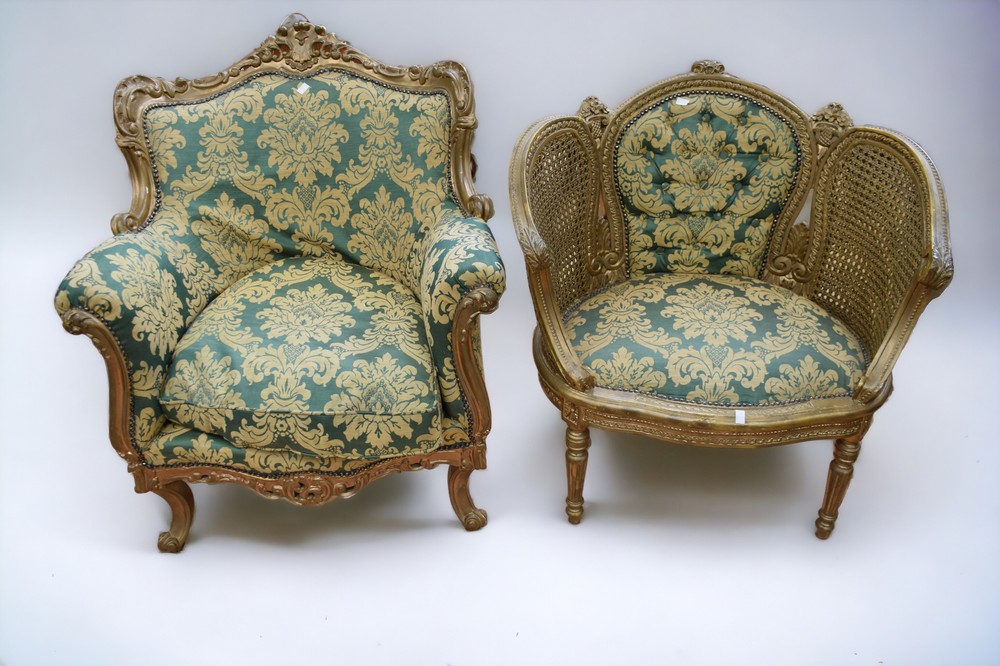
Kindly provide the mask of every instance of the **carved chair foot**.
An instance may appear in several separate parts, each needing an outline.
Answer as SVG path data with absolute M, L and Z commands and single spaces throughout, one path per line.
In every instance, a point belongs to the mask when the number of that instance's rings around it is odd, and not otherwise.
M 487 513 L 475 506 L 469 491 L 469 478 L 473 470 L 472 466 L 464 469 L 456 466 L 450 466 L 448 472 L 448 485 L 451 502 L 457 516 L 467 531 L 477 531 L 487 524 Z
M 584 502 L 583 497 L 583 489 L 589 455 L 588 451 L 591 441 L 588 427 L 577 429 L 567 426 L 566 435 L 566 458 L 568 489 L 568 494 L 566 500 L 566 513 L 570 524 L 579 524 L 582 518 Z
M 836 440 L 835 444 L 834 457 L 830 465 L 824 500 L 815 524 L 817 537 L 824 540 L 828 538 L 833 531 L 840 507 L 852 478 L 854 466 L 860 451 L 861 435 Z
M 170 527 L 168 531 L 160 533 L 157 544 L 160 551 L 168 553 L 178 553 L 184 548 L 194 516 L 194 500 L 192 492 L 188 484 L 182 481 L 174 481 L 151 491 L 164 499 L 170 507 L 172 514 Z

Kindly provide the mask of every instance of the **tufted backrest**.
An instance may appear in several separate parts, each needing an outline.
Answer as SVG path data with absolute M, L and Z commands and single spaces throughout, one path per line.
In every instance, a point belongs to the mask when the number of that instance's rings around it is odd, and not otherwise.
M 419 278 L 414 257 L 423 237 L 450 198 L 448 179 L 450 108 L 447 96 L 440 92 L 402 91 L 335 68 L 302 78 L 274 73 L 259 75 L 203 101 L 150 105 L 143 116 L 143 127 L 151 158 L 160 216 L 189 231 L 212 264 L 230 282 L 279 256 L 339 253 L 352 261 L 388 273 L 416 291 Z
M 719 72 L 680 76 L 650 87 L 622 105 L 612 118 L 604 138 L 605 199 L 610 217 L 623 227 L 627 272 L 632 275 L 654 272 L 709 273 L 763 277 L 773 231 L 799 209 L 809 184 L 813 155 L 809 119 L 787 101 L 760 87 Z

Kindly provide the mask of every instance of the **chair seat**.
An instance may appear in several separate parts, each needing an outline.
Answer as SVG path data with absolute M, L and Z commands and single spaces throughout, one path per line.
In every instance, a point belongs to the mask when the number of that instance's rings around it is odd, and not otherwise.
M 756 279 L 739 276 L 654 273 L 621 282 L 585 299 L 565 312 L 564 319 L 570 341 L 601 387 L 654 395 L 667 399 L 707 404 L 756 406 L 790 403 L 814 399 L 851 396 L 866 367 L 867 358 L 860 340 L 842 323 L 814 303 L 786 289 Z
M 200 313 L 179 342 L 159 401 L 171 422 L 217 436 L 243 450 L 348 459 L 379 459 L 434 450 L 441 444 L 440 397 L 419 303 L 407 288 L 388 275 L 331 256 L 286 258 L 257 269 L 233 284 Z M 190 437 L 192 442 L 211 440 Z

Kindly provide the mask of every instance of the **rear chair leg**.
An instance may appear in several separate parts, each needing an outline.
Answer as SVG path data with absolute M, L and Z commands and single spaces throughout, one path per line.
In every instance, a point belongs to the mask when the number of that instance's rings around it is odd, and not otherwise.
M 568 494 L 566 500 L 566 513 L 571 524 L 579 524 L 583 514 L 583 490 L 589 453 L 588 452 L 591 443 L 589 428 L 575 429 L 571 426 L 566 429 L 566 458 L 568 489 Z
M 163 498 L 169 505 L 172 513 L 171 524 L 169 530 L 161 533 L 158 539 L 158 547 L 161 552 L 176 553 L 180 552 L 185 545 L 194 516 L 194 500 L 192 492 L 188 484 L 183 481 L 174 481 L 150 490 Z
M 843 500 L 853 475 L 854 465 L 860 451 L 862 433 L 841 439 L 836 440 L 833 460 L 830 465 L 824 499 L 816 523 L 816 536 L 821 539 L 827 539 L 833 530 L 840 506 Z

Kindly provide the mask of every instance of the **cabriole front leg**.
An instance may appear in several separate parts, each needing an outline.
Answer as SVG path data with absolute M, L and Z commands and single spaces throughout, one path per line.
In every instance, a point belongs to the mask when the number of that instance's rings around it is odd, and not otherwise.
M 469 491 L 469 479 L 474 467 L 462 467 L 449 465 L 448 476 L 448 482 L 449 494 L 453 508 L 457 516 L 467 531 L 477 531 L 487 524 L 487 513 L 475 506 Z
M 156 494 L 163 498 L 169 505 L 172 513 L 170 530 L 160 533 L 157 546 L 161 552 L 176 553 L 180 552 L 185 545 L 194 516 L 194 501 L 192 492 L 188 484 L 183 481 L 174 481 L 161 486 L 150 489 Z
M 845 438 L 836 440 L 833 460 L 830 465 L 824 500 L 816 524 L 816 536 L 821 539 L 827 539 L 833 531 L 840 507 L 853 475 L 854 465 L 859 455 L 862 433 Z
M 566 458 L 568 489 L 568 494 L 566 500 L 566 513 L 571 524 L 579 524 L 583 514 L 583 490 L 589 453 L 588 451 L 591 441 L 587 426 L 580 428 L 569 426 L 566 431 Z

